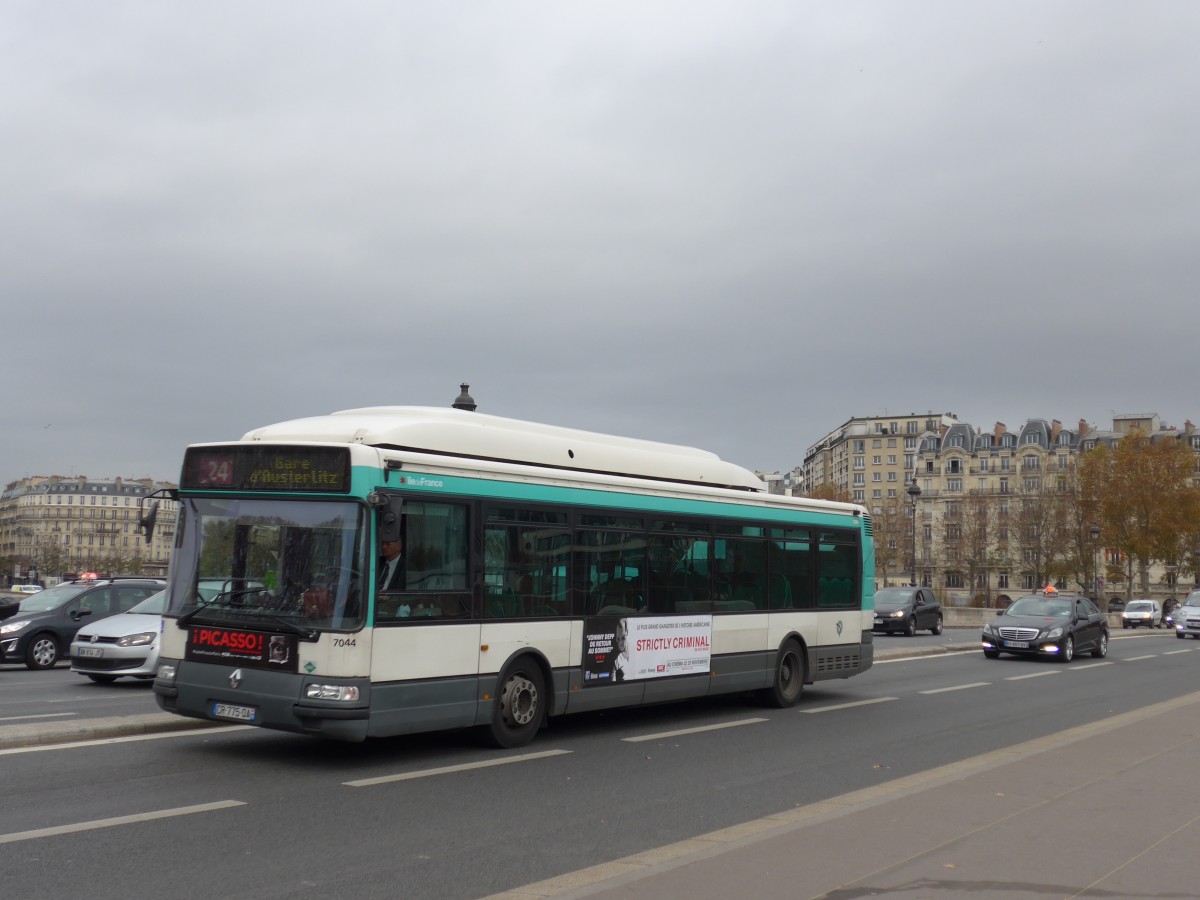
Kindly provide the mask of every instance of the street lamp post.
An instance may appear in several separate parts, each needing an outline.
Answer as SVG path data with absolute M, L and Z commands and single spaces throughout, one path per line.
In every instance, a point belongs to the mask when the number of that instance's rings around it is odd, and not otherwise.
M 1193 559 L 1194 590 L 1200 591 L 1200 546 L 1196 546 L 1192 551 Z
M 1090 528 L 1090 532 L 1093 554 L 1093 576 L 1092 580 L 1093 598 L 1098 604 L 1099 601 L 1099 578 L 1098 555 L 1098 538 L 1101 530 L 1097 524 L 1092 524 Z
M 917 528 L 917 501 L 921 493 L 915 474 L 906 491 L 911 501 L 912 507 L 911 566 L 912 574 L 911 583 L 913 587 L 917 586 L 916 532 Z

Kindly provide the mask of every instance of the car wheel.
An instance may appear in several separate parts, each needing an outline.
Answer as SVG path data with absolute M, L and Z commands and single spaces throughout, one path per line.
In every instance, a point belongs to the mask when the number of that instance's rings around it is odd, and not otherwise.
M 1109 636 L 1106 630 L 1101 634 L 1096 644 L 1091 651 L 1093 657 L 1100 658 L 1104 658 L 1107 653 Z
M 1073 636 L 1068 635 L 1064 640 L 1061 646 L 1060 660 L 1064 663 L 1069 663 L 1073 660 L 1075 652 L 1075 644 Z
M 984 654 L 987 659 L 997 659 L 1001 656 L 1000 651 L 994 650 L 983 650 Z
M 907 622 L 904 630 L 904 634 L 910 637 L 915 635 L 916 631 L 916 624 L 915 617 L 910 617 Z
M 35 670 L 52 668 L 57 662 L 59 657 L 58 645 L 52 634 L 44 633 L 33 636 L 26 649 L 25 662 L 28 669 Z
M 933 635 L 938 636 L 942 634 L 944 629 L 943 624 L 943 618 L 940 614 L 936 619 L 934 625 L 930 630 Z
M 1177 636 L 1178 639 L 1183 639 L 1187 636 L 1185 634 L 1177 632 L 1176 636 Z

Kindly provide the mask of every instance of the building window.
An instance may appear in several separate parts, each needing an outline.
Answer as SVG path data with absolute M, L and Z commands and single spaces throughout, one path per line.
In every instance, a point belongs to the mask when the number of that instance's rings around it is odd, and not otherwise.
M 963 478 L 949 478 L 946 482 L 947 492 L 962 492 L 963 486 Z

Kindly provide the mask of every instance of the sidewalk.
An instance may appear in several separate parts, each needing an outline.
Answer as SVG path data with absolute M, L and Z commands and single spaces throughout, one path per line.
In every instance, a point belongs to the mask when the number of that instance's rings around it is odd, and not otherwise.
M 1192 784 L 1165 775 L 1200 754 L 1200 692 L 1133 712 L 714 833 L 499 894 L 489 900 L 653 897 L 657 900 L 693 900 L 710 897 L 799 898 L 973 898 L 1194 898 L 1200 895 L 1195 872 L 1195 848 L 1200 845 L 1200 796 Z

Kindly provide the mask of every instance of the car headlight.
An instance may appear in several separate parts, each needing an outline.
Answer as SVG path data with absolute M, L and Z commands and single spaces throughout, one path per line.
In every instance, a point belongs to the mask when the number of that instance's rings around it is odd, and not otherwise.
M 305 698 L 310 699 L 329 700 L 347 702 L 354 702 L 359 700 L 360 694 L 358 686 L 336 685 L 327 685 L 310 683 L 305 686 Z
M 118 646 L 125 647 L 138 646 L 142 646 L 150 644 L 158 637 L 158 632 L 144 632 L 122 637 L 116 642 Z
M 890 618 L 903 618 L 906 616 L 906 612 L 903 610 L 896 610 L 890 614 Z
M 1043 639 L 1050 640 L 1058 638 L 1063 635 L 1063 628 L 1060 626 L 1051 629 L 1043 635 Z
M 18 632 L 28 626 L 32 620 L 17 620 L 19 621 L 7 622 L 0 626 L 0 634 L 10 634 Z
M 983 633 L 987 635 L 992 635 L 996 634 L 995 627 L 993 623 L 985 623 L 983 626 Z

